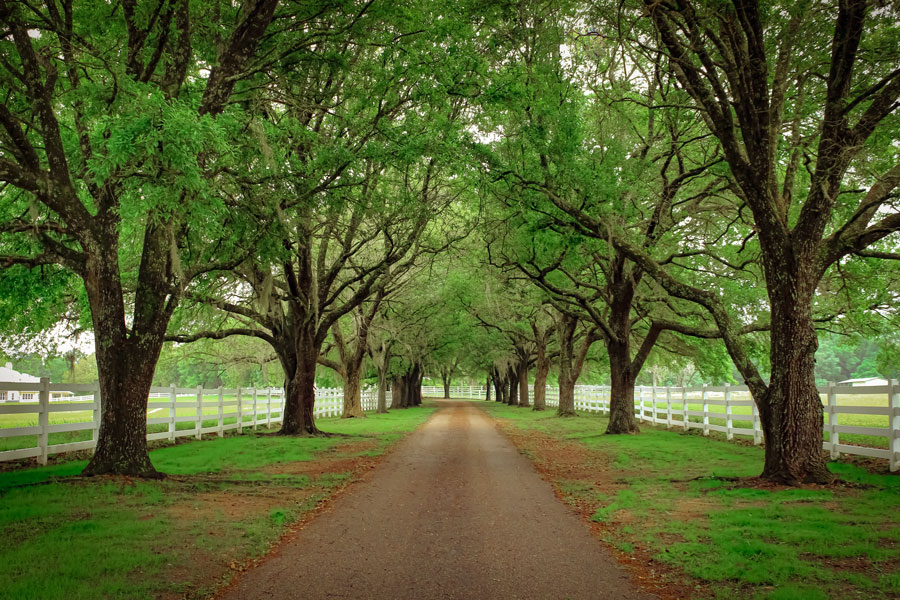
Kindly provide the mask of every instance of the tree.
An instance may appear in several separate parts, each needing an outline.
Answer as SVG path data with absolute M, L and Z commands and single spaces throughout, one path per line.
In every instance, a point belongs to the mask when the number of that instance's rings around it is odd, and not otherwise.
M 581 233 L 577 215 L 558 210 L 558 205 L 577 206 L 576 212 L 594 213 L 603 201 L 609 201 L 608 218 L 627 228 L 638 245 L 652 248 L 666 233 L 682 226 L 673 207 L 711 195 L 724 186 L 709 172 L 722 160 L 690 113 L 671 110 L 657 116 L 655 106 L 676 103 L 678 94 L 668 76 L 647 60 L 622 67 L 609 66 L 621 49 L 615 46 L 605 52 L 589 42 L 568 44 L 572 58 L 566 62 L 560 55 L 565 21 L 546 18 L 535 23 L 519 62 L 510 61 L 498 78 L 498 87 L 520 82 L 518 93 L 501 96 L 492 112 L 482 119 L 484 126 L 504 131 L 483 146 L 481 158 L 492 181 L 491 192 L 500 204 L 497 232 L 492 249 L 504 268 L 516 268 L 575 319 L 591 323 L 591 337 L 604 343 L 611 368 L 610 417 L 606 432 L 614 435 L 639 432 L 634 415 L 634 385 L 644 363 L 665 331 L 704 336 L 717 335 L 655 285 L 644 281 L 645 271 L 613 244 Z M 566 388 L 561 413 L 570 414 L 571 374 L 581 371 L 570 347 L 574 324 L 566 322 L 560 329 L 564 360 L 560 384 Z
M 231 211 L 218 192 L 240 144 L 241 118 L 228 109 L 231 98 L 242 91 L 240 82 L 253 74 L 253 58 L 275 14 L 277 0 L 249 0 L 239 6 L 225 2 L 191 4 L 187 2 L 47 2 L 43 7 L 4 0 L 0 4 L 3 102 L 0 106 L 0 179 L 5 185 L 0 213 L 0 267 L 59 265 L 77 276 L 83 284 L 92 320 L 103 407 L 97 447 L 85 474 L 116 473 L 150 477 L 158 476 L 148 457 L 145 436 L 148 391 L 169 318 L 192 279 L 230 264 L 230 251 L 240 252 L 239 242 L 210 232 L 230 226 L 240 235 L 240 216 Z
M 900 258 L 876 245 L 900 229 L 900 214 L 894 201 L 900 173 L 897 151 L 882 141 L 896 137 L 895 116 L 900 96 L 900 49 L 891 40 L 898 16 L 896 6 L 885 6 L 876 10 L 866 1 L 846 0 L 834 7 L 802 2 L 784 10 L 773 10 L 752 0 L 707 5 L 687 0 L 670 5 L 647 1 L 640 8 L 650 14 L 656 39 L 637 38 L 636 42 L 663 58 L 691 100 L 696 113 L 720 144 L 734 183 L 734 203 L 748 208 L 760 253 L 771 316 L 771 380 L 765 382 L 738 337 L 739 321 L 726 311 L 717 293 L 676 280 L 646 258 L 648 253 L 623 239 L 616 246 L 647 269 L 673 295 L 699 303 L 712 314 L 736 365 L 750 388 L 759 411 L 767 444 L 763 478 L 784 483 L 832 481 L 821 448 L 824 411 L 815 385 L 815 354 L 817 343 L 813 314 L 817 288 L 826 272 L 854 256 Z

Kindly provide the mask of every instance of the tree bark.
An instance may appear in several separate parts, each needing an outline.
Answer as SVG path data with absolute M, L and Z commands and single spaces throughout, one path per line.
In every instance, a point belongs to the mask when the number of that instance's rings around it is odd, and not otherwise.
M 108 347 L 104 349 L 100 336 L 97 336 L 97 356 L 102 412 L 98 441 L 93 456 L 82 474 L 87 475 L 116 474 L 152 478 L 163 477 L 154 468 L 148 455 L 146 421 L 147 404 L 156 361 L 134 350 L 118 352 Z
M 765 439 L 765 464 L 762 477 L 771 481 L 792 485 L 800 483 L 830 483 L 835 477 L 828 469 L 825 455 L 822 450 L 823 428 L 823 406 L 815 384 L 815 352 L 818 345 L 811 312 L 815 282 L 781 272 L 780 277 L 786 278 L 785 285 L 775 287 L 775 293 L 770 293 L 772 321 L 770 358 L 772 367 L 771 381 L 762 398 L 756 398 Z
M 178 295 L 169 298 L 167 280 L 170 257 L 163 245 L 162 232 L 151 226 L 147 227 L 136 292 L 132 330 L 130 334 L 125 327 L 125 302 L 119 269 L 117 222 L 108 222 L 106 230 L 101 232 L 87 257 L 83 279 L 89 302 L 96 341 L 96 356 L 102 407 L 101 422 L 94 454 L 82 473 L 86 475 L 115 474 L 154 478 L 161 477 L 150 461 L 146 439 L 146 411 L 153 375 L 164 340 L 166 328 Z
M 392 409 L 396 409 L 407 408 L 407 399 L 404 382 L 404 378 L 401 376 L 394 376 L 392 383 Z
M 624 434 L 639 433 L 639 428 L 634 417 L 634 386 L 636 377 L 632 369 L 632 363 L 628 343 L 608 342 L 607 347 L 609 357 L 611 376 L 610 403 L 610 415 L 606 434 Z
M 486 401 L 489 402 L 491 401 L 491 392 L 492 380 L 491 375 L 489 372 L 486 377 L 486 384 L 485 388 L 486 396 Z
M 517 378 L 519 382 L 519 399 L 518 406 L 523 407 L 529 407 L 528 372 L 528 357 L 523 357 L 518 364 L 518 369 Z
M 379 414 L 386 414 L 388 411 L 386 395 L 387 397 L 387 378 L 385 370 L 378 366 L 378 386 L 377 407 L 376 412 Z
M 510 406 L 518 406 L 518 391 L 519 387 L 518 384 L 519 380 L 516 367 L 512 365 L 507 367 L 509 392 L 507 398 L 507 404 Z
M 509 396 L 509 388 L 508 375 L 505 371 L 505 369 L 498 369 L 499 376 L 497 381 L 499 385 L 498 394 L 498 401 L 507 404 Z
M 310 330 L 305 330 L 301 328 L 296 343 L 296 365 L 292 376 L 286 371 L 284 416 L 280 434 L 285 435 L 310 434 L 317 434 L 321 433 L 316 426 L 314 413 L 315 397 L 315 379 L 317 363 L 321 347 L 316 340 L 314 332 Z
M 546 383 L 550 367 L 550 363 L 546 355 L 546 348 L 539 345 L 537 351 L 537 361 L 536 365 L 534 389 L 533 410 L 538 411 L 544 411 L 546 408 Z
M 449 399 L 450 397 L 451 378 L 450 374 L 446 372 L 442 369 L 441 374 L 444 392 L 444 399 Z
M 560 348 L 559 371 L 558 383 L 559 387 L 559 400 L 557 415 L 563 417 L 576 416 L 574 401 L 574 389 L 577 376 L 574 371 L 574 337 L 578 319 L 570 315 L 560 314 L 557 325 Z
M 343 389 L 343 407 L 342 418 L 363 418 L 365 415 L 361 402 L 361 382 L 362 356 L 357 362 L 357 357 L 354 356 L 352 360 L 345 364 L 345 375 Z
M 632 326 L 630 318 L 634 293 L 633 283 L 623 275 L 625 261 L 622 260 L 613 285 L 613 297 L 609 319 L 609 325 L 613 336 L 605 339 L 609 361 L 611 377 L 610 402 L 610 415 L 606 434 L 631 434 L 640 432 L 634 416 L 634 383 L 650 347 L 643 348 L 638 357 L 632 359 L 631 346 Z M 651 330 L 645 339 L 651 348 L 657 337 L 659 331 Z

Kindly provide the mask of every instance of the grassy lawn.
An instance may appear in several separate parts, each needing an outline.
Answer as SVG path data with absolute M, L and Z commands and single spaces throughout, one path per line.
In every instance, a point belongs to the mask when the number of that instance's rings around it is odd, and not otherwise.
M 224 583 L 256 557 L 260 556 L 295 522 L 335 492 L 390 445 L 423 422 L 434 409 L 426 406 L 353 420 L 319 419 L 321 429 L 343 435 L 325 438 L 287 438 L 249 433 L 165 447 L 150 452 L 154 465 L 170 476 L 162 481 L 132 481 L 119 478 L 77 478 L 86 461 L 69 461 L 46 467 L 0 472 L 0 573 L 0 597 L 18 599 L 159 598 L 202 597 Z
M 757 476 L 763 465 L 763 449 L 645 425 L 638 436 L 603 436 L 607 419 L 592 414 L 565 420 L 526 409 L 481 402 L 522 450 L 538 464 L 563 497 L 594 522 L 604 538 L 631 564 L 640 564 L 664 585 L 680 585 L 694 597 L 792 599 L 861 598 L 900 598 L 900 476 L 871 473 L 850 463 L 832 462 L 829 467 L 845 481 L 835 486 L 788 489 L 761 484 L 756 480 L 732 481 Z

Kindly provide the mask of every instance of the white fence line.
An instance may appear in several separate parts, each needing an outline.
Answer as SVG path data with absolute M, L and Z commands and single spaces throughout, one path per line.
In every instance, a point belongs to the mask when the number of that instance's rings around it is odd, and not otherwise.
M 254 430 L 261 426 L 269 427 L 283 420 L 283 388 L 277 388 L 193 388 L 180 388 L 173 385 L 168 387 L 152 387 L 149 396 L 147 410 L 147 429 L 164 424 L 164 430 L 148 432 L 147 440 L 173 440 L 177 438 L 191 436 L 201 439 L 203 435 L 216 434 L 222 438 L 225 432 L 235 430 L 240 434 L 247 428 Z M 101 399 L 97 385 L 51 384 L 45 377 L 39 383 L 0 383 L 0 391 L 37 392 L 37 400 L 0 402 L 0 416 L 21 414 L 35 416 L 38 424 L 24 427 L 4 427 L 0 420 L 0 439 L 27 436 L 37 436 L 37 446 L 0 451 L 0 461 L 4 461 L 36 457 L 40 464 L 47 464 L 48 455 L 94 448 L 97 444 L 101 415 Z M 317 418 L 340 416 L 343 410 L 343 389 L 316 389 L 314 414 Z M 61 444 L 49 444 L 49 434 L 91 430 L 91 439 Z M 361 393 L 362 410 L 371 411 L 377 409 L 377 389 L 364 389 Z M 50 415 L 71 415 L 79 421 L 50 424 Z M 50 402 L 51 392 L 71 392 L 77 395 Z M 179 428 L 178 423 L 190 423 L 189 428 Z M 391 395 L 388 391 L 387 404 L 391 406 Z
M 823 427 L 829 438 L 823 441 L 823 449 L 829 451 L 832 458 L 839 458 L 840 453 L 887 459 L 893 472 L 900 471 L 900 383 L 895 380 L 886 386 L 820 386 L 819 393 L 824 397 L 823 406 L 827 421 Z M 724 433 L 728 441 L 737 436 L 751 437 L 756 445 L 763 444 L 763 434 L 758 410 L 746 386 L 704 386 L 690 388 L 637 386 L 634 393 L 635 414 L 639 421 L 684 429 L 701 429 L 704 436 L 713 431 Z M 578 385 L 575 389 L 575 408 L 582 411 L 609 414 L 609 386 Z M 840 443 L 840 434 L 853 434 L 888 438 L 888 449 Z M 887 402 L 880 406 L 851 406 L 838 404 L 840 395 L 869 395 L 887 397 Z M 886 427 L 840 425 L 840 415 L 872 415 L 886 418 Z M 450 397 L 457 398 L 486 399 L 485 386 L 451 386 Z M 547 385 L 545 401 L 548 407 L 558 407 L 559 388 Z M 443 397 L 443 386 L 423 386 L 423 395 L 431 397 Z M 724 424 L 713 423 L 709 419 L 724 420 Z M 529 386 L 529 392 L 533 398 L 533 386 Z M 690 405 L 699 405 L 700 410 L 693 409 Z M 742 427 L 735 426 L 735 422 L 747 425 Z

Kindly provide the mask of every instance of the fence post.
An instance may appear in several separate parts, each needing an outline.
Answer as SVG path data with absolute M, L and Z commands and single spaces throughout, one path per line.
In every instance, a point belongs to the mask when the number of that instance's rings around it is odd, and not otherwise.
M 271 387 L 266 387 L 266 426 L 268 430 L 271 426 L 271 400 L 272 398 Z
M 900 471 L 900 381 L 892 378 L 889 391 L 889 405 L 891 409 L 890 424 L 890 471 L 895 472 Z
M 642 424 L 644 420 L 644 413 L 645 409 L 644 400 L 644 392 L 643 387 L 638 387 L 639 393 L 639 420 Z
M 751 395 L 751 403 L 754 439 L 754 445 L 761 445 L 763 440 L 760 417 L 759 411 L 756 402 Z
M 217 429 L 218 437 L 222 438 L 224 435 L 223 403 L 223 387 L 220 385 L 218 388 L 218 420 Z
M 102 415 L 102 399 L 99 384 L 99 382 L 96 382 L 96 389 L 93 393 L 93 411 L 92 415 L 93 427 L 92 435 L 93 447 L 96 448 L 99 438 L 99 432 Z
M 671 428 L 672 424 L 672 406 L 671 387 L 666 386 L 666 419 L 667 429 Z
M 177 395 L 176 392 L 176 384 L 172 383 L 170 387 L 169 399 L 170 399 L 168 432 L 170 441 L 175 441 L 176 422 L 175 424 Z
M 203 390 L 202 385 L 198 385 L 197 392 L 196 419 L 196 439 L 199 440 L 202 438 L 203 414 Z
M 653 385 L 652 390 L 652 413 L 653 425 L 657 424 L 658 415 L 657 404 L 657 387 Z
M 708 393 L 707 384 L 703 384 L 702 396 L 703 414 L 703 435 L 708 436 L 710 431 L 709 426 L 709 414 Z
M 242 390 L 239 386 L 237 389 L 237 425 L 238 433 L 241 434 L 243 433 L 243 421 Z
M 41 453 L 38 458 L 39 464 L 46 465 L 48 461 L 49 431 L 49 404 L 50 394 L 49 387 L 50 379 L 43 376 L 40 380 L 39 401 L 39 420 L 40 432 L 38 436 L 38 445 Z
M 258 420 L 257 415 L 258 390 L 254 386 L 252 396 L 252 403 L 253 411 L 252 424 L 253 430 L 256 431 L 257 429 L 257 424 Z
M 726 429 L 726 440 L 733 440 L 733 421 L 732 417 L 731 394 L 730 386 L 725 386 L 725 396 Z
M 837 405 L 837 396 L 834 390 L 834 383 L 829 381 L 827 390 L 828 402 L 829 426 L 830 455 L 833 460 L 839 458 L 840 454 L 837 448 L 839 441 L 839 433 L 835 430 L 838 424 Z

